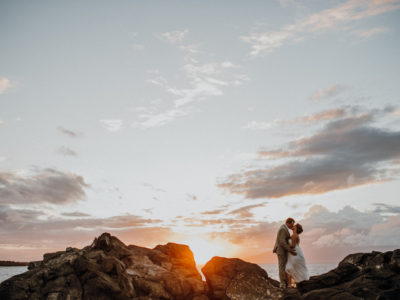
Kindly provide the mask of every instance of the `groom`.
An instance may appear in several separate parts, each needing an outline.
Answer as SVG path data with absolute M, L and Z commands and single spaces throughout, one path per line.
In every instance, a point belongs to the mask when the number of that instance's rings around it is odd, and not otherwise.
M 288 286 L 287 279 L 285 269 L 288 257 L 288 252 L 292 253 L 293 255 L 297 255 L 296 251 L 289 245 L 288 241 L 290 237 L 289 229 L 292 229 L 296 221 L 292 218 L 288 218 L 284 224 L 280 228 L 277 234 L 277 237 L 273 252 L 277 254 L 278 258 L 279 271 L 280 287 L 284 288 Z

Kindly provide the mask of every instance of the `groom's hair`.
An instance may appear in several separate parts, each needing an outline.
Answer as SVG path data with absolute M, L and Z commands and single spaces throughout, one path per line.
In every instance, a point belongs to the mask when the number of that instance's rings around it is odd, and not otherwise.
M 286 220 L 286 224 L 290 224 L 295 223 L 295 220 L 292 218 L 287 218 Z

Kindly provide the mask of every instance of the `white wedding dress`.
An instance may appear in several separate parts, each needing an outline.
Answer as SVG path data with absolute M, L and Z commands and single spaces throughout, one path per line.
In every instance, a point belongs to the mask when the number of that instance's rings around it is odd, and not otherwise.
M 288 260 L 286 266 L 286 272 L 290 275 L 292 276 L 296 283 L 300 282 L 304 280 L 308 280 L 310 276 L 309 277 L 309 272 L 306 263 L 304 255 L 298 243 L 297 243 L 295 247 L 297 254 L 298 255 L 294 255 L 290 253 L 288 253 Z

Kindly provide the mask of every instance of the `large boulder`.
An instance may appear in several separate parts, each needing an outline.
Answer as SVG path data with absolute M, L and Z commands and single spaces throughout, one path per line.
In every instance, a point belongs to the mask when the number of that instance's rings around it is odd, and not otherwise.
M 22 299 L 43 300 L 71 300 L 88 299 L 105 300 L 146 299 L 207 300 L 205 284 L 196 268 L 192 253 L 188 246 L 170 243 L 166 245 L 160 245 L 152 249 L 145 248 L 132 245 L 127 246 L 119 240 L 105 232 L 90 245 L 82 249 L 69 248 L 65 251 L 45 254 L 42 261 L 30 263 L 28 272 L 12 277 L 0 284 L 0 299 L 18 300 Z
M 338 267 L 324 274 L 312 277 L 307 281 L 300 282 L 297 287 L 306 300 L 310 300 L 325 299 L 329 300 L 340 299 L 379 299 L 383 300 L 400 299 L 400 249 L 386 252 L 357 253 L 349 255 L 339 263 Z
M 267 272 L 256 264 L 249 263 L 237 258 L 233 258 L 213 257 L 202 269 L 208 286 L 209 294 L 209 298 L 215 300 L 250 300 L 273 299 L 282 299 L 290 297 L 293 299 L 301 299 L 297 294 L 295 289 L 289 289 L 285 290 L 279 289 L 279 283 L 273 279 L 269 278 Z

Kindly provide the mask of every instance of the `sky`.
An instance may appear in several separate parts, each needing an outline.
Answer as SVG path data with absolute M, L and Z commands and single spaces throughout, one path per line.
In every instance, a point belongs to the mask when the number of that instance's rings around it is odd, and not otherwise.
M 301 246 L 309 263 L 337 263 L 349 253 L 392 250 L 400 245 L 400 0 L 320 1 L 316 0 L 224 1 L 3 1 L 0 7 L 0 260 L 37 261 L 47 252 L 89 245 L 101 232 L 110 232 L 127 244 L 151 247 L 169 242 L 185 243 L 190 246 L 198 263 L 204 263 L 213 256 L 237 257 L 259 263 L 275 263 L 277 258 L 272 252 L 277 230 L 287 217 L 292 217 L 303 226 Z

